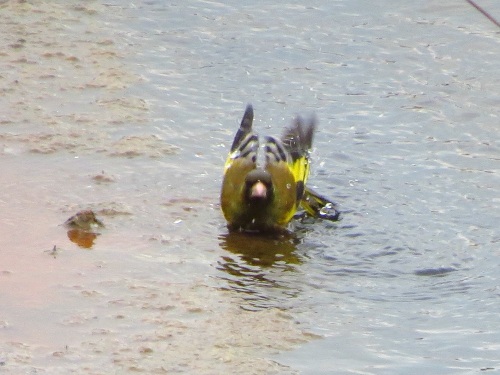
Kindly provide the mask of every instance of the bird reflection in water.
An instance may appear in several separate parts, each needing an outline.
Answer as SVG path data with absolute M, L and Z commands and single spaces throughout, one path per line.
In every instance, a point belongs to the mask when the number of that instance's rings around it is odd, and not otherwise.
M 292 233 L 269 234 L 241 232 L 230 232 L 219 237 L 221 247 L 229 253 L 223 256 L 219 262 L 217 268 L 225 273 L 223 278 L 228 284 L 228 289 L 243 293 L 243 299 L 249 304 L 241 307 L 250 310 L 257 310 L 270 307 L 282 307 L 281 299 L 285 296 L 296 295 L 299 291 L 287 285 L 283 272 L 296 272 L 296 266 L 302 263 L 301 257 L 296 252 L 297 246 L 302 240 Z

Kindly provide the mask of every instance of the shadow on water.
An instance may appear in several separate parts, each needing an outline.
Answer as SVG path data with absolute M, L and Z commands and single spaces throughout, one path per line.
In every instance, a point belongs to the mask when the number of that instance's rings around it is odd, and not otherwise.
M 296 296 L 299 291 L 287 285 L 282 273 L 292 273 L 297 271 L 296 267 L 302 263 L 302 259 L 296 252 L 297 246 L 302 241 L 299 237 L 291 233 L 281 234 L 260 234 L 233 232 L 219 236 L 221 248 L 227 251 L 227 255 L 222 256 L 217 268 L 224 273 L 223 279 L 228 283 L 227 289 L 241 293 L 248 306 L 241 306 L 246 309 L 255 310 L 265 308 L 282 306 L 282 297 Z
M 232 232 L 219 237 L 221 241 L 221 247 L 229 252 L 237 255 L 249 265 L 251 266 L 272 267 L 275 263 L 286 264 L 301 264 L 300 258 L 295 253 L 297 244 L 300 243 L 300 238 L 291 233 L 273 234 L 262 234 L 239 232 Z

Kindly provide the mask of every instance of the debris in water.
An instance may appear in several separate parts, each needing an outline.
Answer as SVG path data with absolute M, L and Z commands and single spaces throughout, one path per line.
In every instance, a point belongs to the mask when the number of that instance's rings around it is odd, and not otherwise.
M 48 255 L 54 256 L 52 257 L 56 258 L 60 251 L 60 248 L 57 248 L 55 244 L 52 249 L 47 250 L 43 251 L 50 254 Z
M 66 221 L 64 225 L 70 228 L 67 233 L 69 239 L 82 248 L 91 248 L 99 233 L 93 231 L 100 227 L 104 227 L 104 225 L 101 221 L 97 219 L 94 212 L 90 210 L 84 210 L 77 213 Z
M 97 219 L 93 211 L 91 210 L 84 210 L 80 211 L 71 217 L 64 223 L 67 227 L 80 229 L 83 230 L 91 230 L 97 227 L 104 227 L 103 223 Z

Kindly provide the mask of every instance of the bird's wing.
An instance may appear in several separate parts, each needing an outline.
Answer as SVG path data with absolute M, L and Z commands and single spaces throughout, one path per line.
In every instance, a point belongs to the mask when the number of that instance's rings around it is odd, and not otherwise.
M 221 207 L 227 221 L 231 224 L 238 221 L 245 212 L 244 208 L 243 193 L 245 186 L 245 176 L 252 170 L 256 168 L 257 153 L 259 148 L 259 143 L 258 136 L 252 131 L 253 109 L 251 105 L 248 105 L 242 119 L 240 127 L 236 134 L 225 164 L 221 195 Z
M 289 167 L 297 185 L 297 203 L 301 200 L 303 196 L 305 187 L 310 171 L 310 151 L 316 126 L 316 122 L 315 118 L 311 118 L 309 121 L 305 122 L 301 117 L 297 117 L 289 128 L 286 129 L 282 137 L 282 142 L 286 150 L 290 156 L 290 160 L 288 162 Z
M 225 164 L 224 173 L 232 166 L 237 159 L 244 159 L 239 161 L 246 165 L 251 164 L 255 167 L 257 158 L 257 154 L 259 146 L 258 135 L 252 132 L 253 112 L 253 107 L 249 104 L 246 109 L 239 128 L 236 134 Z
M 281 141 L 272 137 L 264 137 L 264 148 L 266 169 L 271 175 L 274 193 L 274 197 L 270 211 L 275 222 L 278 226 L 282 226 L 286 225 L 296 212 L 298 204 L 297 197 L 297 184 L 291 168 L 293 161 L 291 156 Z

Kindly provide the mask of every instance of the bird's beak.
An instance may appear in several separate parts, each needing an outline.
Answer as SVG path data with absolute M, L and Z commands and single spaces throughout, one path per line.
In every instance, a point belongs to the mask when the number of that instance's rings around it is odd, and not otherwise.
M 252 198 L 256 198 L 265 199 L 267 196 L 267 188 L 264 183 L 263 184 L 260 180 L 253 185 L 251 189 L 250 196 Z

